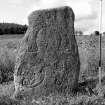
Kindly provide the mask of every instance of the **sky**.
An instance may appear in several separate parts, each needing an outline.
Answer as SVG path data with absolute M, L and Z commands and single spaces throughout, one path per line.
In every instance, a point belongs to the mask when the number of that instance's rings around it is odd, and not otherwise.
M 102 1 L 98 0 L 0 0 L 0 22 L 16 23 L 21 24 L 28 24 L 28 20 L 27 18 L 29 14 L 33 11 L 40 9 L 52 8 L 56 7 L 65 6 L 69 6 L 73 9 L 75 16 L 75 30 L 80 30 L 84 32 L 84 34 L 89 34 L 96 30 L 100 30 L 100 12 L 101 8 L 100 3 Z M 102 21 L 102 26 L 101 30 L 102 32 L 105 31 L 105 0 L 103 0 L 102 3 L 103 4 L 102 8 L 103 12 Z

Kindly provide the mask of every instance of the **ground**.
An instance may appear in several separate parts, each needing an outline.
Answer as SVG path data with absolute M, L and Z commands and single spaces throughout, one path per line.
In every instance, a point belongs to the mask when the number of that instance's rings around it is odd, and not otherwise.
M 81 64 L 80 77 L 79 81 L 82 81 L 82 75 L 85 75 L 87 79 L 88 78 L 90 77 L 90 78 L 94 77 L 96 78 L 95 83 L 95 88 L 92 90 L 97 93 L 98 93 L 98 89 L 99 90 L 96 85 L 97 85 L 98 81 L 98 68 L 99 50 L 99 37 L 97 36 L 89 36 L 85 35 L 87 36 L 76 36 L 76 38 L 78 45 L 79 52 Z M 82 93 L 78 93 L 75 97 L 69 96 L 66 97 L 66 98 L 58 96 L 55 97 L 55 98 L 52 96 L 47 97 L 43 97 L 43 99 L 40 99 L 37 101 L 34 100 L 33 103 L 34 103 L 33 105 L 67 105 L 105 105 L 105 94 L 104 96 L 105 87 L 104 74 L 105 74 L 104 70 L 105 66 L 104 58 L 105 58 L 104 56 L 105 50 L 104 52 L 105 38 L 104 36 L 102 39 L 102 58 L 103 62 L 102 64 L 103 78 L 102 83 L 103 83 L 101 87 L 102 92 L 102 96 L 98 95 L 96 97 L 93 93 L 92 95 L 88 94 L 88 92 L 84 94 Z M 11 55 L 15 56 L 15 50 L 17 47 L 19 43 L 19 42 L 24 35 L 2 35 L 4 36 L 0 36 L 0 49 L 6 49 L 2 51 L 9 51 L 6 53 L 13 54 Z M 1 105 L 1 103 L 5 102 L 6 99 L 8 104 L 4 104 L 7 105 L 11 105 L 8 102 L 12 101 L 14 103 L 12 99 L 12 96 L 14 92 L 14 85 L 13 81 L 9 81 L 9 82 L 2 83 L 0 86 L 0 105 Z M 10 60 L 15 58 L 11 58 L 10 56 Z M 16 104 L 18 105 L 21 103 Z M 14 105 L 16 105 L 15 104 L 11 104 Z M 8 64 L 7 67 L 8 69 Z M 1 51 L 0 53 L 1 55 Z M 52 101 L 53 99 L 53 103 Z M 23 105 L 23 103 L 21 104 Z M 14 60 L 13 61 L 14 63 Z

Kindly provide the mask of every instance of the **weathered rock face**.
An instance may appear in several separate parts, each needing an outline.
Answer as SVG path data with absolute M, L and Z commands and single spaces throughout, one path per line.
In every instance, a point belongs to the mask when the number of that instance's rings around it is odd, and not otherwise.
M 24 38 L 22 40 L 21 45 L 18 50 L 18 54 L 16 60 L 15 71 L 14 75 L 15 91 L 15 96 L 18 97 L 18 95 L 22 93 L 24 89 L 30 89 L 29 95 L 30 94 L 34 97 L 38 97 L 47 95 L 52 94 L 63 94 L 70 93 L 74 87 L 75 88 L 77 86 L 80 68 L 80 64 L 78 52 L 78 48 L 74 34 L 74 14 L 71 8 L 67 7 L 63 7 L 59 8 L 45 10 L 41 10 L 33 12 L 29 17 L 29 27 L 26 33 Z

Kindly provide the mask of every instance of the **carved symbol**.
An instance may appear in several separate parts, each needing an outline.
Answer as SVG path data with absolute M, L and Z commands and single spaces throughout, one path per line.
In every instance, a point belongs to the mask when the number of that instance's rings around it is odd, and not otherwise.
M 36 67 L 32 67 L 30 71 L 33 73 L 29 73 L 29 75 L 25 77 L 23 77 L 22 84 L 24 86 L 28 88 L 32 88 L 38 86 L 39 85 L 44 81 L 45 77 L 45 72 L 43 68 L 43 66 L 40 66 Z

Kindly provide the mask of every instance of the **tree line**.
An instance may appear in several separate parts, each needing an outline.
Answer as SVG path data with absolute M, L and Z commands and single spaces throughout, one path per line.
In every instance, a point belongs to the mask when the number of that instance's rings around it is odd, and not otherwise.
M 12 23 L 0 23 L 0 35 L 7 34 L 24 34 L 26 31 L 28 27 L 27 25 L 23 25 Z

